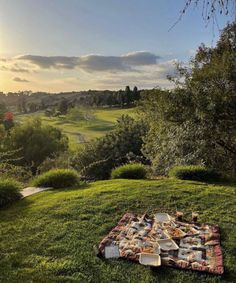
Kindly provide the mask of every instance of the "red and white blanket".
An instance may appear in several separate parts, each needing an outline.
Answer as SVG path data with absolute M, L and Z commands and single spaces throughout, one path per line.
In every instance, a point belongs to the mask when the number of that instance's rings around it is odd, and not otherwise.
M 157 248 L 162 240 L 168 239 L 172 239 L 178 247 L 174 249 L 169 248 L 164 250 L 160 249 L 159 250 L 161 258 L 161 265 L 177 268 L 201 271 L 216 274 L 222 274 L 224 270 L 223 267 L 222 253 L 220 243 L 220 234 L 219 227 L 216 225 L 190 223 L 177 221 L 173 218 L 167 223 L 159 223 L 156 221 L 154 216 L 150 217 L 146 215 L 141 216 L 130 213 L 126 213 L 119 222 L 101 242 L 99 246 L 99 253 L 104 257 L 106 247 L 116 247 L 118 251 L 119 257 L 138 262 L 140 253 L 149 253 L 153 254 L 157 253 Z

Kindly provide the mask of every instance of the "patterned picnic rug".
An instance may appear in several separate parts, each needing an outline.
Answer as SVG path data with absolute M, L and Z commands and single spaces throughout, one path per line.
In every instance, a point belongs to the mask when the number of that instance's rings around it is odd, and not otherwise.
M 130 213 L 126 213 L 119 222 L 117 226 L 102 240 L 99 246 L 100 255 L 105 256 L 105 249 L 111 247 L 116 247 L 118 251 L 118 257 L 134 261 L 139 261 L 139 257 L 140 253 L 145 253 L 156 254 L 159 247 L 161 261 L 161 265 L 188 270 L 194 270 L 218 274 L 222 274 L 224 270 L 223 267 L 222 253 L 220 243 L 220 234 L 219 227 L 216 225 L 191 223 L 178 221 L 171 217 L 169 222 L 159 222 L 152 216 L 145 215 L 141 216 Z M 171 243 L 167 244 L 168 240 Z

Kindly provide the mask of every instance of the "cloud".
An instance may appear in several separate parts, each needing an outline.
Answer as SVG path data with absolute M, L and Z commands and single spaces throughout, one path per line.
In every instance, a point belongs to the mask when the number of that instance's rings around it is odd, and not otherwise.
M 136 71 L 135 67 L 145 66 L 150 65 L 155 65 L 160 57 L 152 53 L 145 51 L 138 51 L 119 56 L 105 56 L 92 54 L 79 57 L 55 56 L 49 56 L 27 55 L 23 55 L 16 57 L 16 60 L 19 60 L 33 64 L 40 68 L 45 69 L 51 69 L 49 68 L 58 69 L 73 69 L 77 68 L 88 72 L 105 71 Z
M 132 65 L 134 66 L 138 66 L 153 65 L 157 63 L 157 59 L 160 59 L 161 57 L 149 52 L 143 51 L 139 51 L 135 52 L 129 53 L 128 54 L 121 56 L 121 59 L 124 64 Z
M 115 74 L 111 73 L 99 78 L 93 77 L 97 81 L 93 81 L 93 85 L 96 84 L 97 88 L 102 89 L 106 88 L 111 89 L 118 89 L 124 87 L 125 85 L 129 85 L 133 86 L 136 85 L 140 88 L 153 88 L 157 86 L 167 88 L 172 88 L 173 84 L 167 79 L 167 75 L 173 75 L 175 72 L 175 60 L 172 60 L 153 65 L 146 66 L 141 68 L 139 72 L 133 73 L 135 72 L 119 73 Z
M 60 69 L 71 69 L 75 68 L 78 64 L 78 57 L 55 56 L 46 56 L 28 55 L 24 55 L 16 57 L 16 59 L 30 62 L 31 63 L 38 66 L 39 67 L 45 69 L 51 68 Z
M 12 79 L 14 80 L 12 81 L 24 83 L 28 83 L 29 81 L 27 79 L 23 79 L 18 77 L 16 77 Z
M 16 72 L 23 73 L 27 73 L 31 72 L 27 69 L 22 67 L 19 67 L 19 66 L 15 64 L 16 65 L 10 66 L 0 66 L 0 70 L 5 71 Z

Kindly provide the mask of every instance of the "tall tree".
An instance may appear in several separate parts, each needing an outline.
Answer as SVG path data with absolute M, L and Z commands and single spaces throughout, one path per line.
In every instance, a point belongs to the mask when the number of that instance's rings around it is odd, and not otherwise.
M 125 103 L 128 105 L 126 106 L 130 106 L 132 99 L 132 93 L 129 86 L 126 86 L 124 96 L 125 94 Z
M 222 33 L 216 47 L 211 48 L 201 45 L 195 57 L 188 68 L 178 67 L 179 76 L 176 81 L 177 85 L 175 89 L 171 91 L 165 91 L 155 90 L 147 95 L 143 103 L 143 113 L 149 121 L 150 127 L 149 133 L 147 137 L 144 150 L 148 157 L 151 158 L 157 170 L 163 172 L 170 167 L 176 164 L 184 164 L 203 163 L 208 166 L 216 168 L 221 171 L 235 173 L 236 163 L 236 71 L 236 22 L 227 26 Z

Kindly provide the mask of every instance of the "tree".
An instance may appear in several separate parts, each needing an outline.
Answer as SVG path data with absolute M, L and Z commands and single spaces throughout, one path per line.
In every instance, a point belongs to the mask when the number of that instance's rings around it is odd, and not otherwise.
M 64 97 L 59 104 L 58 109 L 58 111 L 62 114 L 66 114 L 68 110 L 68 103 L 66 99 Z
M 138 90 L 137 86 L 134 86 L 133 91 L 132 100 L 135 101 L 139 100 L 140 98 L 140 92 Z
M 4 119 L 4 115 L 7 110 L 6 106 L 4 105 L 6 104 L 1 103 L 0 106 L 0 124 L 3 123 Z
M 141 120 L 136 121 L 132 118 L 128 116 L 122 116 L 117 122 L 115 129 L 111 132 L 102 137 L 87 144 L 82 148 L 74 155 L 72 164 L 77 170 L 81 170 L 85 167 L 87 167 L 96 162 L 100 167 L 101 170 L 98 172 L 104 171 L 100 177 L 101 178 L 108 178 L 111 170 L 113 167 L 119 165 L 119 164 L 128 160 L 128 154 L 133 160 L 137 156 L 142 156 L 141 149 L 143 142 L 142 138 L 146 133 L 147 129 L 145 123 Z
M 132 99 L 132 93 L 129 86 L 126 86 L 124 95 L 125 99 L 125 104 L 126 102 L 127 106 L 130 106 Z
M 180 11 L 180 15 L 177 21 L 172 25 L 171 29 L 181 20 L 183 16 L 191 6 L 195 5 L 196 6 L 201 6 L 202 12 L 202 16 L 203 20 L 207 23 L 212 20 L 213 24 L 213 27 L 216 22 L 217 22 L 217 18 L 221 15 L 228 16 L 229 20 L 231 16 L 231 18 L 234 22 L 236 18 L 236 4 L 235 0 L 185 0 L 185 4 L 182 10 Z
M 39 108 L 39 105 L 36 103 L 32 102 L 28 104 L 29 110 L 29 112 L 34 113 L 32 112 L 36 112 Z
M 236 23 L 228 25 L 222 33 L 216 47 L 211 48 L 201 45 L 195 57 L 187 68 L 179 66 L 178 69 L 179 76 L 176 80 L 176 88 L 171 91 L 154 90 L 150 93 L 144 95 L 144 99 L 140 107 L 142 112 L 149 124 L 150 130 L 145 140 L 144 152 L 152 161 L 157 172 L 164 173 L 173 165 L 202 163 L 206 165 L 228 173 L 235 174 L 236 146 L 236 36 Z
M 26 102 L 25 94 L 21 93 L 18 100 L 18 103 L 17 107 L 19 112 L 22 113 L 27 113 Z
M 43 125 L 40 119 L 33 119 L 27 121 L 20 125 L 16 126 L 11 130 L 11 134 L 8 138 L 7 149 L 12 150 L 21 148 L 23 152 L 23 159 L 20 165 L 28 166 L 32 168 L 33 173 L 35 173 L 37 168 L 46 158 L 58 153 L 65 151 L 68 147 L 68 138 L 62 134 L 60 130 L 51 126 Z

